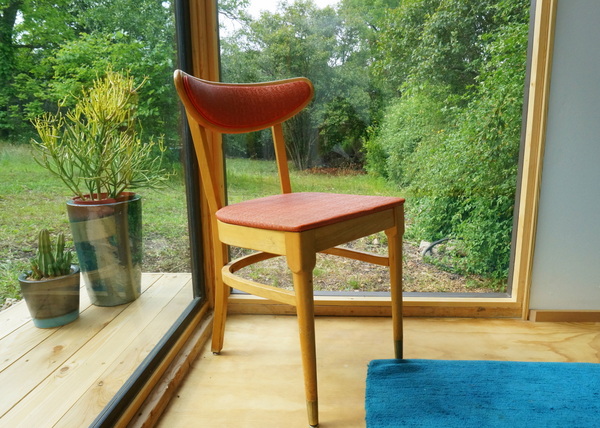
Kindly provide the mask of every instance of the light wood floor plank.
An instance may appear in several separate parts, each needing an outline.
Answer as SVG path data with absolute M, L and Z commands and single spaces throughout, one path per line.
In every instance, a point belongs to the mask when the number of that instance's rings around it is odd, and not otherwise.
M 24 304 L 17 304 L 9 308 L 11 310 L 5 310 L 0 312 L 0 345 L 2 341 L 14 331 L 18 329 L 22 326 L 30 322 L 31 318 L 26 305 Z M 5 350 L 4 346 L 0 346 L 0 353 Z
M 14 423 L 20 423 L 26 426 L 53 426 L 73 405 L 89 386 L 89 380 L 96 379 L 104 370 L 105 366 L 109 363 L 127 347 L 137 332 L 139 325 L 146 325 L 148 318 L 154 316 L 155 305 L 162 305 L 161 298 L 167 297 L 170 292 L 169 288 L 152 286 L 143 293 L 143 298 L 138 299 L 129 305 L 113 319 L 74 354 L 69 359 L 66 363 L 57 368 L 53 375 L 48 377 L 33 391 L 27 396 L 27 400 L 21 401 L 1 420 L 10 426 Z M 106 316 L 106 312 L 115 309 L 111 308 L 93 306 L 87 311 L 87 315 L 100 320 Z M 88 382 L 83 382 L 78 373 L 85 366 Z M 37 407 L 32 409 L 31 403 L 36 403 Z
M 84 418 L 73 416 L 78 422 L 68 426 L 87 426 L 92 420 L 160 339 L 192 299 L 190 274 L 144 274 L 142 278 L 142 296 L 130 304 L 110 308 L 93 306 L 87 303 L 77 321 L 57 329 L 39 330 L 30 322 L 3 336 L 2 343 L 10 343 L 10 354 L 15 356 L 0 374 L 0 409 L 0 426 L 21 427 L 44 427 L 57 426 L 57 422 L 72 410 L 76 415 L 87 414 Z M 103 382 L 107 384 L 107 388 L 100 388 Z
M 149 351 L 191 300 L 190 274 L 144 274 L 144 294 L 135 303 L 115 308 L 101 308 L 84 304 L 80 320 L 58 329 L 42 330 L 33 327 L 23 303 L 0 313 L 0 416 L 0 426 L 14 427 L 87 426 Z M 208 349 L 204 351 L 160 422 L 160 427 L 305 427 L 306 419 L 296 317 L 232 315 L 228 324 L 223 355 L 213 356 Z M 406 318 L 406 358 L 485 359 L 532 361 L 571 361 L 600 362 L 600 323 L 536 323 L 504 319 Z M 364 427 L 364 384 L 368 360 L 378 358 L 390 358 L 393 353 L 390 319 L 385 318 L 369 318 L 317 317 L 317 339 L 322 428 Z
M 188 281 L 183 280 L 175 274 L 166 274 L 153 286 L 162 288 L 171 287 L 171 294 L 174 288 L 178 287 L 177 293 L 171 298 L 165 298 L 161 304 L 165 305 L 147 325 L 132 337 L 129 344 L 101 374 L 81 396 L 67 414 L 58 421 L 56 427 L 63 427 L 67 428 L 88 426 L 102 410 L 135 370 L 152 350 L 157 342 L 161 339 L 165 331 L 165 327 L 171 326 L 181 314 L 181 309 L 189 304 L 192 298 L 191 286 Z
M 58 370 L 68 370 L 70 360 L 76 352 L 88 343 L 90 337 L 95 335 L 104 328 L 104 320 L 110 320 L 124 310 L 121 306 L 104 310 L 104 318 L 98 321 L 95 317 L 81 316 L 80 323 L 67 325 L 50 335 L 46 339 L 35 342 L 37 338 L 35 332 L 28 328 L 24 335 L 31 336 L 32 349 L 18 358 L 10 368 L 0 373 L 0 385 L 11 385 L 11 388 L 1 388 L 3 392 L 0 404 L 0 416 L 4 415 L 17 403 L 51 376 Z M 86 329 L 86 335 L 77 334 L 78 329 Z
M 26 352 L 34 347 L 39 343 L 55 333 L 57 329 L 30 329 L 31 317 L 26 304 L 23 301 L 8 310 L 0 312 L 0 372 L 4 370 L 12 364 Z M 90 305 L 90 299 L 82 286 L 80 301 L 80 313 L 86 310 Z
M 300 359 L 295 317 L 277 316 L 234 315 L 228 320 L 223 353 L 216 357 L 206 348 L 157 425 L 162 428 L 195 427 L 251 428 L 306 427 L 306 420 Z M 535 323 L 510 319 L 406 318 L 405 323 L 405 358 L 510 360 L 527 361 L 579 361 L 600 363 L 600 323 Z M 316 322 L 319 381 L 320 420 L 322 428 L 345 428 L 364 427 L 364 393 L 367 363 L 372 359 L 389 358 L 393 355 L 391 321 L 385 318 L 318 318 Z

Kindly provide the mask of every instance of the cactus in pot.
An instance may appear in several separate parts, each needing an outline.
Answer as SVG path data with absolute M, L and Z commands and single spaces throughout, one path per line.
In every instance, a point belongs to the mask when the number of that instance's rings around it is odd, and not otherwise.
M 55 247 L 53 252 L 49 230 L 43 229 L 39 232 L 38 239 L 38 248 L 36 256 L 31 259 L 31 273 L 30 278 L 37 280 L 44 278 L 48 278 L 68 275 L 71 271 L 71 266 L 73 255 L 72 251 L 65 251 L 65 238 L 64 233 L 60 232 L 57 236 Z
M 53 246 L 48 229 L 42 229 L 38 235 L 38 249 L 35 256 L 30 261 L 31 271 L 20 274 L 18 279 L 21 287 L 21 292 L 24 298 L 35 325 L 41 328 L 49 328 L 61 326 L 76 320 L 79 316 L 80 284 L 80 274 L 79 267 L 72 264 L 73 253 L 65 248 L 65 237 L 63 233 L 59 233 Z

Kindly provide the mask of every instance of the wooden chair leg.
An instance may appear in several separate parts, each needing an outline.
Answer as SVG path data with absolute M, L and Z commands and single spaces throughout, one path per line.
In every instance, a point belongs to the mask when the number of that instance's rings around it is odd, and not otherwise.
M 212 342 L 211 349 L 214 354 L 219 354 L 223 348 L 225 325 L 227 313 L 228 288 L 221 279 L 217 279 L 215 286 L 215 300 L 213 322 Z M 218 275 L 220 278 L 220 271 Z
M 318 404 L 317 381 L 316 351 L 315 336 L 314 313 L 314 305 L 312 283 L 312 272 L 307 272 L 293 273 L 294 285 L 297 302 L 297 312 L 304 379 L 309 426 L 313 427 L 318 426 Z
M 300 343 L 307 407 L 309 426 L 318 427 L 318 404 L 316 350 L 314 316 L 313 277 L 313 271 L 316 261 L 316 256 L 314 252 L 302 250 L 303 246 L 297 244 L 302 237 L 297 234 L 289 240 L 294 249 L 288 248 L 287 263 L 292 272 L 296 301 L 296 305 L 299 329 Z
M 391 295 L 392 319 L 395 358 L 399 359 L 403 358 L 403 342 L 402 293 L 402 243 L 404 224 L 404 218 L 403 211 L 400 207 L 397 211 L 397 222 L 395 227 L 385 231 L 388 238 L 388 242 Z
M 219 242 L 214 245 L 215 257 L 215 284 L 213 326 L 211 351 L 215 354 L 219 354 L 223 347 L 225 326 L 227 314 L 227 308 L 229 293 L 229 287 L 223 281 L 222 268 L 226 263 L 226 248 Z

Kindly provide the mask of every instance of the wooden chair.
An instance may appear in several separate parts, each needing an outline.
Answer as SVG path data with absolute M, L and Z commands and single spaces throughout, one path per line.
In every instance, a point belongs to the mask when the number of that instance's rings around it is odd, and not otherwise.
M 205 81 L 177 70 L 174 76 L 176 89 L 185 107 L 201 172 L 201 181 L 208 200 L 211 219 L 216 230 L 214 254 L 216 258 L 216 275 L 212 351 L 217 354 L 222 350 L 229 290 L 228 286 L 255 295 L 296 306 L 298 320 L 309 424 L 315 428 L 318 424 L 317 385 L 312 271 L 315 266 L 317 251 L 382 265 L 389 266 L 391 279 L 391 299 L 395 353 L 396 358 L 402 358 L 402 237 L 404 229 L 403 199 L 394 197 L 364 196 L 321 193 L 292 193 L 282 127 L 282 123 L 302 110 L 313 98 L 313 86 L 307 78 L 297 78 L 265 83 L 243 84 L 228 84 Z M 232 134 L 258 131 L 269 127 L 272 131 L 282 194 L 260 198 L 226 206 L 217 190 L 224 179 L 211 164 L 211 154 L 222 147 L 212 147 L 206 130 Z M 275 256 L 285 256 L 293 277 L 294 292 L 251 281 L 235 274 L 239 269 Z M 348 242 L 384 230 L 388 238 L 388 256 L 382 256 L 336 247 Z M 221 257 L 224 244 L 260 251 L 228 263 Z

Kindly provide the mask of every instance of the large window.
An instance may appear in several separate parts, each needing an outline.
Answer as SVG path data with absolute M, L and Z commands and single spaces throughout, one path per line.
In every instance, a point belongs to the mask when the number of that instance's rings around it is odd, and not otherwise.
M 347 178 L 358 162 L 372 167 L 387 179 L 381 193 L 400 190 L 415 198 L 423 197 L 424 208 L 431 195 L 415 193 L 406 180 L 406 171 L 392 169 L 395 159 L 389 137 L 395 134 L 390 118 L 397 117 L 402 138 L 421 137 L 413 147 L 401 144 L 402 155 L 415 161 L 424 141 L 433 136 L 450 142 L 449 147 L 456 149 L 461 130 L 470 130 L 485 138 L 482 141 L 501 142 L 493 133 L 516 121 L 512 96 L 524 88 L 511 80 L 518 67 L 498 67 L 497 60 L 522 43 L 522 21 L 511 21 L 521 1 L 498 3 L 497 16 L 513 23 L 490 31 L 478 24 L 472 28 L 479 37 L 475 47 L 481 50 L 483 57 L 468 57 L 461 49 L 463 32 L 443 32 L 444 24 L 458 17 L 441 8 L 426 15 L 430 19 L 437 16 L 439 25 L 426 26 L 417 8 L 402 32 L 385 31 L 385 24 L 403 16 L 400 10 L 369 8 L 370 2 L 343 0 L 340 7 L 318 11 L 311 3 L 295 4 L 272 14 L 254 15 L 249 33 L 240 35 L 236 46 L 223 38 L 223 80 L 265 80 L 285 76 L 301 49 L 331 42 L 324 62 L 314 57 L 305 73 L 322 89 L 323 98 L 311 108 L 308 122 L 318 126 L 304 129 L 313 145 L 290 148 L 297 163 L 296 180 L 307 186 L 318 172 L 325 176 L 332 192 L 351 182 L 352 191 L 359 185 Z M 55 193 L 50 176 L 39 179 L 36 166 L 23 160 L 26 140 L 33 134 L 28 119 L 56 105 L 57 100 L 96 76 L 90 65 L 107 65 L 107 58 L 115 63 L 122 61 L 133 70 L 145 60 L 166 61 L 148 71 L 154 84 L 146 86 L 155 100 L 172 97 L 161 108 L 153 109 L 153 99 L 145 99 L 139 115 L 157 119 L 146 126 L 147 131 L 173 130 L 168 123 L 177 111 L 169 73 L 159 73 L 174 68 L 173 14 L 171 2 L 115 0 L 98 3 L 97 7 L 64 2 L 9 1 L 1 11 L 4 26 L 0 35 L 5 57 L 0 72 L 4 85 L 0 88 L 0 275 L 16 276 L 32 248 L 28 241 L 16 241 L 15 218 L 23 239 L 40 226 L 30 218 L 37 218 L 56 230 L 66 229 L 61 205 L 66 197 Z M 139 325 L 136 315 L 149 316 L 146 295 L 121 312 L 132 317 L 111 317 L 120 324 L 102 322 L 108 311 L 92 307 L 79 319 L 97 327 L 96 341 L 81 340 L 67 332 L 93 332 L 77 323 L 72 329 L 26 331 L 29 319 L 3 317 L 17 306 L 0 311 L 3 355 L 0 372 L 4 409 L 2 423 L 13 418 L 22 424 L 26 417 L 35 422 L 53 424 L 62 408 L 76 409 L 78 405 L 84 413 L 76 411 L 60 421 L 68 425 L 114 426 L 118 420 L 126 424 L 176 353 L 191 338 L 201 340 L 190 331 L 206 313 L 201 298 L 206 284 L 209 297 L 211 291 L 211 271 L 204 279 L 202 266 L 211 267 L 211 254 L 202 252 L 203 243 L 211 237 L 200 232 L 199 189 L 189 146 L 184 144 L 180 151 L 175 133 L 167 135 L 172 158 L 179 159 L 180 153 L 186 164 L 192 250 L 189 258 L 184 247 L 176 244 L 181 260 L 190 259 L 193 279 L 182 286 L 179 310 L 157 319 L 154 343 L 134 350 L 135 359 L 114 360 L 118 375 L 107 388 L 104 355 L 114 356 L 118 346 L 130 345 L 143 338 L 133 328 Z M 442 298 L 429 292 L 430 297 L 409 296 L 405 299 L 405 314 L 517 316 L 522 309 L 527 310 L 547 102 L 556 1 L 532 2 L 530 78 L 520 175 L 510 179 L 517 182 L 515 217 L 518 219 L 512 242 L 513 268 L 508 272 L 514 276 L 510 296 L 504 298 Z M 215 81 L 218 78 L 216 33 L 216 0 L 176 0 L 181 59 L 178 66 Z M 245 168 L 254 181 L 266 181 L 259 173 L 270 156 L 264 135 L 245 141 L 227 140 L 231 199 L 236 200 L 236 188 L 248 189 L 243 186 Z M 357 294 L 357 299 L 338 295 L 317 297 L 317 313 L 385 315 L 389 299 L 376 294 L 375 298 Z M 481 97 L 450 97 L 450 91 L 460 87 L 460 73 L 440 87 L 435 69 L 443 54 L 471 58 L 469 71 L 478 72 L 472 86 Z M 493 92 L 485 92 L 487 79 L 499 79 L 507 85 L 503 107 L 513 106 L 508 111 L 501 107 L 485 117 L 491 121 L 456 122 L 454 127 L 438 127 L 465 110 L 473 113 L 495 100 Z M 399 65 L 422 61 L 431 68 L 399 70 L 393 67 L 403 56 L 390 48 L 446 34 L 453 48 L 446 51 L 441 44 L 438 51 L 412 49 L 410 57 Z M 169 190 L 177 201 L 148 197 L 149 223 L 161 218 L 159 211 L 178 219 L 186 205 L 181 204 L 184 189 L 175 185 Z M 159 223 L 147 229 L 151 255 L 160 260 L 169 223 Z M 457 104 L 444 105 L 441 116 L 431 124 L 412 122 L 406 112 L 439 109 L 439 95 Z M 34 402 L 28 408 L 26 398 L 8 404 L 7 397 L 36 383 L 45 389 L 33 394 Z M 292 8 L 289 19 L 304 23 L 309 17 L 321 25 L 316 34 L 310 32 L 311 26 L 292 27 L 280 19 Z M 13 194 L 28 194 L 27 202 L 38 196 L 39 204 L 27 209 L 24 199 L 18 200 L 19 209 L 5 209 Z M 231 305 L 235 310 L 263 312 L 268 309 L 255 306 L 251 310 L 242 296 L 232 296 Z M 236 18 L 244 18 L 235 7 L 236 1 L 222 3 L 224 11 Z M 164 18 L 156 27 L 140 20 L 148 12 L 150 16 Z M 171 291 L 172 280 L 152 284 L 154 290 Z M 73 373 L 77 370 L 93 369 L 82 377 L 91 384 L 76 382 Z M 252 31 L 270 30 L 263 34 L 280 37 L 269 39 L 252 38 Z M 369 183 L 371 176 L 358 174 L 371 193 L 377 184 Z M 433 175 L 449 170 L 440 167 L 441 163 L 428 164 Z M 468 3 L 473 7 L 493 7 L 491 2 Z M 18 343 L 30 348 L 24 354 L 15 353 Z M 357 134 L 365 150 L 353 150 Z M 176 271 L 187 269 L 187 263 L 170 264 Z M 360 245 L 376 248 L 378 237 Z M 77 398 L 77 403 L 64 402 L 68 392 Z M 461 1 L 428 2 L 448 6 Z M 45 346 L 32 348 L 32 337 Z M 100 23 L 112 22 L 107 34 Z M 412 227 L 417 224 L 417 215 L 408 218 Z M 338 182 L 331 172 L 343 170 Z M 449 182 L 457 181 L 451 173 L 443 177 Z M 380 82 L 363 77 L 386 76 Z M 11 379 L 10 369 L 22 365 Z M 37 368 L 46 372 L 32 369 L 36 361 L 44 363 Z M 324 52 L 320 50 L 304 50 L 312 55 Z M 238 197 L 255 196 L 241 190 Z M 286 39 L 299 44 L 276 44 Z M 345 285 L 362 287 L 359 280 Z M 167 387 L 162 391 L 164 397 L 174 388 Z M 488 166 L 499 160 L 488 156 Z M 486 177 L 473 174 L 473 182 Z M 413 24 L 422 31 L 410 33 Z M 393 7 L 396 2 L 376 2 Z M 163 116 L 159 109 L 171 105 Z M 398 86 L 397 77 L 407 78 Z M 456 150 L 456 161 L 464 155 Z M 181 221 L 174 227 L 180 234 Z M 324 73 L 322 79 L 310 73 Z M 269 64 L 280 68 L 268 71 Z M 510 64 L 508 56 L 501 64 Z
M 442 0 L 406 2 L 328 2 L 298 1 L 270 6 L 252 1 L 248 9 L 235 9 L 230 2 L 221 2 L 221 80 L 231 82 L 264 81 L 301 75 L 309 77 L 316 87 L 316 97 L 303 118 L 288 124 L 288 151 L 293 165 L 292 180 L 296 190 L 313 190 L 400 195 L 407 197 L 407 228 L 405 247 L 405 290 L 427 298 L 442 297 L 511 298 L 511 256 L 514 252 L 513 237 L 526 81 L 527 53 L 531 7 L 528 0 L 503 1 Z M 225 142 L 230 202 L 277 191 L 269 160 L 273 156 L 268 132 L 247 137 L 228 137 Z M 351 293 L 386 291 L 386 269 L 365 269 L 353 264 L 342 264 L 332 256 L 323 256 L 314 276 L 317 290 Z M 284 263 L 274 268 L 267 263 L 247 274 L 289 287 Z M 354 244 L 365 250 L 378 251 L 385 237 L 375 236 Z

